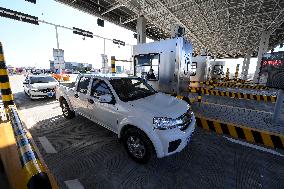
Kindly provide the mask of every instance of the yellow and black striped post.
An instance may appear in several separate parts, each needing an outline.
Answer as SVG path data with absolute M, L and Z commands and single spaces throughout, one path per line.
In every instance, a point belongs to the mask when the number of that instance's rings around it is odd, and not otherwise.
M 236 69 L 235 76 L 234 80 L 235 79 L 236 82 L 238 79 L 239 72 L 239 68 L 240 64 L 237 64 Z
M 229 76 L 230 72 L 229 73 L 229 68 L 227 68 L 225 79 L 226 81 L 229 80 Z
M 2 99 L 3 103 L 5 108 L 8 108 L 9 105 L 13 105 L 14 104 L 13 97 L 11 89 L 8 75 L 8 71 L 5 62 L 4 55 L 1 41 L 0 44 L 0 87 Z
M 115 60 L 116 62 L 115 57 L 116 56 L 111 56 L 111 73 L 114 73 L 112 74 L 116 73 L 115 66 Z

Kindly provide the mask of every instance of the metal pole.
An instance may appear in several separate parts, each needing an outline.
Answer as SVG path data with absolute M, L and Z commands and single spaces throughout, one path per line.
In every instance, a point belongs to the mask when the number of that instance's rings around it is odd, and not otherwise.
M 283 89 L 279 89 L 276 102 L 275 106 L 272 121 L 273 119 L 273 123 L 276 123 L 280 117 L 281 112 L 281 108 L 283 104 L 284 98 L 284 91 Z
M 1 41 L 0 44 L 0 87 L 2 99 L 4 106 L 6 109 L 6 111 L 9 105 L 14 105 L 14 100 L 11 89 L 9 79 L 7 67 L 5 62 L 3 50 Z
M 104 48 L 103 46 L 104 50 L 103 52 L 104 52 L 103 54 L 105 55 L 105 42 L 105 38 L 103 39 L 104 41 Z
M 58 35 L 57 24 L 55 27 L 56 33 L 56 37 L 57 45 L 57 49 L 59 49 L 59 42 Z

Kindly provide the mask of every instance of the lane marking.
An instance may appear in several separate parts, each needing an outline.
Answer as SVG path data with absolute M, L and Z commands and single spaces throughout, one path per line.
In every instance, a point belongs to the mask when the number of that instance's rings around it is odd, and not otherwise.
M 39 140 L 42 146 L 46 152 L 47 153 L 57 153 L 57 152 L 50 142 L 49 141 L 45 136 L 41 137 L 38 137 Z
M 222 136 L 226 139 L 231 142 L 239 144 L 245 146 L 256 149 L 261 151 L 270 153 L 274 155 L 278 155 L 279 156 L 284 157 L 284 154 L 282 154 L 273 150 L 269 149 L 267 149 L 267 148 L 252 144 L 238 140 L 228 137 L 224 136 Z
M 84 189 L 83 185 L 82 185 L 78 179 L 73 179 L 75 180 L 70 180 L 64 181 L 64 182 L 68 188 L 69 189 Z

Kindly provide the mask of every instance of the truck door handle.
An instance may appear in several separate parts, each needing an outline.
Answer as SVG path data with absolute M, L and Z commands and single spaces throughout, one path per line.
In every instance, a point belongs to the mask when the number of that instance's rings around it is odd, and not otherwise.
M 80 96 L 78 94 L 74 94 L 74 97 L 77 98 Z
M 94 104 L 94 100 L 90 99 L 88 99 L 88 101 L 90 104 Z

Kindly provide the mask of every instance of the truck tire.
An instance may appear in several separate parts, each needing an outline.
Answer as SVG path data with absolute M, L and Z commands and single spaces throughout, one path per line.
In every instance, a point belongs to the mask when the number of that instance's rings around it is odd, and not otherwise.
M 71 110 L 70 109 L 70 108 L 66 100 L 64 99 L 63 98 L 60 102 L 60 106 L 62 109 L 63 116 L 67 119 L 71 119 L 75 117 L 75 112 Z
M 122 141 L 129 156 L 136 162 L 140 164 L 146 164 L 151 158 L 155 158 L 155 154 L 154 147 L 151 141 L 145 133 L 141 130 L 137 128 L 133 128 L 133 127 L 127 130 L 122 138 Z

